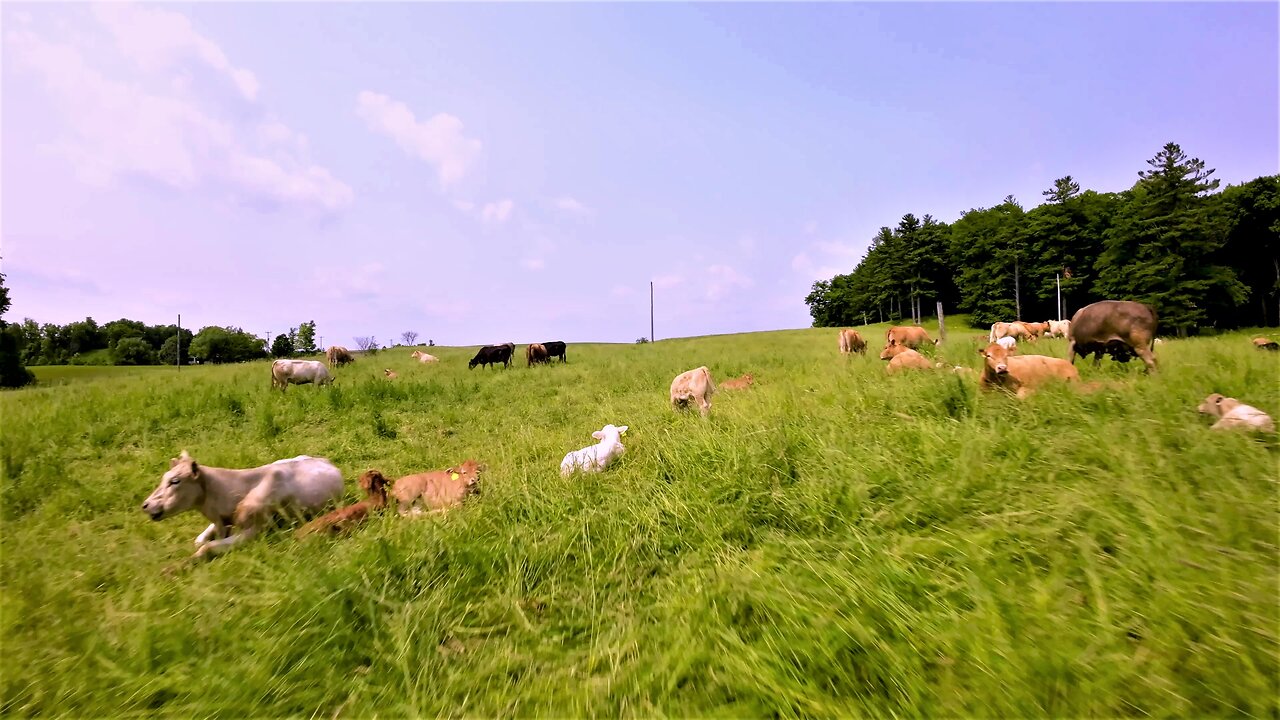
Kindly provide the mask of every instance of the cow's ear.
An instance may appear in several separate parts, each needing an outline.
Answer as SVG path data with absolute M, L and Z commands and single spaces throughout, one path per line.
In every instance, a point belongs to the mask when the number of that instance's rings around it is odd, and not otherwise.
M 199 477 L 201 468 L 199 466 L 193 459 L 190 464 L 191 470 L 191 475 L 194 479 Z
M 603 439 L 604 436 L 602 432 L 598 431 L 594 431 L 591 436 L 595 439 Z
M 977 354 L 985 356 L 985 348 L 978 348 L 977 350 Z
M 171 458 L 170 463 L 170 468 L 174 467 L 179 463 L 179 459 L 177 458 Z
M 628 429 L 628 426 L 621 426 L 619 429 L 619 434 L 625 434 Z

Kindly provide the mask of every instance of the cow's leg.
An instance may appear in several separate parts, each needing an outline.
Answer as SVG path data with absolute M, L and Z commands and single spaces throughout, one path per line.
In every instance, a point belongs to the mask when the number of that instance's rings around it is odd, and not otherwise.
M 226 538 L 206 543 L 197 550 L 193 557 L 197 559 L 209 559 L 225 552 L 236 545 L 253 538 L 258 532 L 258 528 L 252 525 L 243 528 Z
M 211 523 L 206 529 L 195 538 L 194 543 L 198 546 L 202 545 L 208 542 L 216 535 L 220 534 L 218 525 L 215 523 Z
M 1145 347 L 1139 347 L 1134 349 L 1146 366 L 1146 371 L 1148 374 L 1156 369 L 1156 359 L 1153 353 Z
M 701 416 L 706 418 L 709 414 L 711 408 L 711 404 L 710 400 L 703 398 L 699 398 L 699 403 Z
M 1068 348 L 1068 360 L 1073 366 L 1077 354 L 1075 342 L 1073 341 L 1069 341 Z

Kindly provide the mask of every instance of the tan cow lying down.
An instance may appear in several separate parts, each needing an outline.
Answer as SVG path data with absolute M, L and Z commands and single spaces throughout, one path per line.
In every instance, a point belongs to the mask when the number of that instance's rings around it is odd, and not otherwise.
M 674 378 L 670 388 L 670 400 L 674 408 L 678 410 L 685 408 L 690 402 L 696 402 L 703 417 L 708 416 L 711 408 L 711 397 L 716 388 L 709 370 L 705 365 L 695 369 L 684 372 Z
M 932 363 L 920 353 L 903 345 L 889 345 L 881 352 L 880 359 L 890 360 L 886 368 L 886 373 L 893 374 L 908 369 L 930 370 L 934 367 Z
M 1241 429 L 1274 432 L 1275 428 L 1272 418 L 1263 411 L 1242 403 L 1235 399 L 1215 393 L 1209 395 L 1198 407 L 1198 412 L 1220 418 L 1213 424 L 1212 429 Z
M 277 513 L 314 513 L 339 498 L 343 491 L 342 472 L 328 460 L 302 455 L 251 469 L 227 469 L 198 464 L 184 449 L 178 458 L 173 458 L 159 485 L 142 504 L 142 510 L 156 521 L 194 509 L 199 510 L 212 524 L 194 540 L 199 547 L 193 558 L 211 557 L 255 536 L 270 516 Z M 233 525 L 238 531 L 230 534 Z
M 932 340 L 924 328 L 917 326 L 896 326 L 890 328 L 886 333 L 886 342 L 888 346 L 903 345 L 909 348 L 916 349 L 927 344 L 937 344 L 937 341 Z
M 398 373 L 388 368 L 384 368 L 384 376 L 389 379 L 395 379 L 399 377 Z
M 438 362 L 438 357 L 419 351 L 414 351 L 410 356 L 422 363 Z
M 719 389 L 726 390 L 746 389 L 752 385 L 754 381 L 753 377 L 749 372 L 738 378 L 725 381 L 719 385 Z
M 839 352 L 846 355 L 855 352 L 865 355 L 866 346 L 866 342 L 856 330 L 850 329 L 842 329 L 839 334 Z
M 485 468 L 472 459 L 468 459 L 457 467 L 405 476 L 395 482 L 392 492 L 397 502 L 399 516 L 419 515 L 425 512 L 440 512 L 460 504 L 468 495 L 478 492 L 477 482 L 479 475 Z
M 1074 382 L 1079 380 L 1078 372 L 1071 363 L 1062 359 L 1038 355 L 1014 355 L 1000 345 L 993 343 L 977 351 L 985 358 L 985 364 L 980 380 L 980 387 L 985 390 L 1000 388 L 1014 392 L 1018 398 L 1024 398 L 1039 386 L 1047 382 L 1059 380 Z
M 1256 337 L 1251 341 L 1255 348 L 1260 350 L 1264 349 L 1273 351 L 1280 350 L 1280 343 L 1265 337 Z

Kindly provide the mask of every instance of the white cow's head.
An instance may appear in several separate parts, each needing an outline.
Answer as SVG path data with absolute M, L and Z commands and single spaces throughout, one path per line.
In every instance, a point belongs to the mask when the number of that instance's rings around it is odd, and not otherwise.
M 620 436 L 627 431 L 628 426 L 616 426 L 609 424 L 598 431 L 592 432 L 592 437 L 603 442 L 608 440 L 618 444 Z
M 142 509 L 155 521 L 194 508 L 204 499 L 205 493 L 204 482 L 200 476 L 201 468 L 184 449 L 178 458 L 171 459 L 170 470 L 163 475 L 159 485 L 142 504 Z

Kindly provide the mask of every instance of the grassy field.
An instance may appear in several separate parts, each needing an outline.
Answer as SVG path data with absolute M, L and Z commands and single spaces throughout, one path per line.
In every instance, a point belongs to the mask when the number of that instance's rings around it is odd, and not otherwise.
M 661 341 L 650 345 L 570 345 L 568 366 L 467 371 L 471 349 L 434 348 L 442 363 L 420 367 L 398 349 L 341 369 L 336 387 L 270 392 L 267 363 L 104 374 L 72 384 L 0 394 L 3 531 L 0 535 L 0 713 L 7 715 L 237 717 L 573 716 L 1270 716 L 1280 715 L 1280 507 L 1276 441 L 1211 431 L 1194 406 L 1214 390 L 1280 413 L 1280 357 L 1251 349 L 1244 334 L 1169 342 L 1159 347 L 1160 372 L 1143 377 L 1139 365 L 1081 364 L 1083 377 L 1112 383 L 1094 394 L 1053 387 L 1023 402 L 977 392 L 975 382 L 941 372 L 885 377 L 879 327 L 870 357 L 839 358 L 833 329 Z M 331 458 L 347 474 L 349 499 L 358 473 L 376 467 L 391 477 L 475 458 L 489 465 L 481 495 L 447 516 L 411 520 L 382 516 L 347 538 L 303 541 L 279 530 L 210 563 L 164 573 L 188 555 L 205 521 L 193 512 L 152 524 L 138 507 L 183 448 L 209 466 L 248 467 L 303 453 Z M 705 363 L 719 380 L 752 371 L 755 389 L 716 395 L 711 419 L 670 411 L 666 392 L 674 374 Z M 628 424 L 626 455 L 604 474 L 561 479 L 557 463 L 605 423 Z M 935 351 L 943 359 L 977 368 L 975 331 L 964 329 Z M 1066 342 L 1053 339 L 1032 350 L 1062 356 Z

